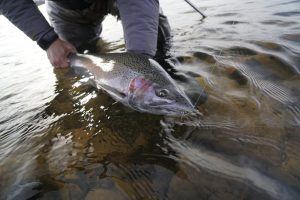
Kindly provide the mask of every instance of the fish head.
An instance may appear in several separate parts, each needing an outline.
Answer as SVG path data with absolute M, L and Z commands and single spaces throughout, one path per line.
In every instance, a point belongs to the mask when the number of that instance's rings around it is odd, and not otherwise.
M 195 112 L 194 107 L 188 98 L 176 85 L 171 82 L 163 85 L 160 85 L 149 80 L 142 76 L 140 76 L 135 78 L 130 82 L 128 91 L 128 101 L 129 105 L 133 107 L 134 109 L 155 114 L 173 116 L 181 116 L 190 113 Z

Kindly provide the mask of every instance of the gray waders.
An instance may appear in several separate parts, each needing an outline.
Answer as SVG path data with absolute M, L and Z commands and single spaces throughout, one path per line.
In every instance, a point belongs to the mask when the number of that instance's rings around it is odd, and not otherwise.
M 119 13 L 116 4 L 115 0 L 108 0 L 103 8 L 99 8 L 95 9 L 93 4 L 88 8 L 81 10 L 74 10 L 68 9 L 59 3 L 54 1 L 46 1 L 47 12 L 50 19 L 50 23 L 54 28 L 55 32 L 59 35 L 59 37 L 71 43 L 76 47 L 79 52 L 86 50 L 93 52 L 97 51 L 97 47 L 96 45 L 102 31 L 102 22 L 107 14 L 111 14 L 115 16 L 119 17 Z M 171 45 L 171 31 L 169 23 L 166 16 L 163 14 L 162 9 L 160 9 L 159 20 L 158 35 L 157 48 L 157 52 L 155 57 L 162 58 L 165 56 L 170 49 Z

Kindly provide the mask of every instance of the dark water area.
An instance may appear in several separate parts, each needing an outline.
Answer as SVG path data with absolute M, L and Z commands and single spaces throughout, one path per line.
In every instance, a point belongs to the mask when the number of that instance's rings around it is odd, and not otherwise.
M 178 60 L 177 69 L 193 75 L 209 96 L 207 101 L 198 108 L 204 115 L 198 120 L 199 126 L 191 124 L 180 124 L 174 119 L 136 112 L 111 99 L 109 95 L 92 87 L 85 78 L 74 76 L 70 70 L 53 70 L 43 52 L 5 19 L 0 16 L 0 64 L 1 68 L 0 79 L 0 199 L 300 199 L 300 38 L 300 1 L 277 0 L 267 1 L 250 0 L 246 1 L 229 0 L 225 1 L 194 1 L 208 17 L 204 20 L 183 1 L 166 0 L 161 2 L 163 8 L 170 21 L 174 34 L 172 53 Z M 104 23 L 103 38 L 107 52 L 117 52 L 125 50 L 120 23 L 110 16 Z

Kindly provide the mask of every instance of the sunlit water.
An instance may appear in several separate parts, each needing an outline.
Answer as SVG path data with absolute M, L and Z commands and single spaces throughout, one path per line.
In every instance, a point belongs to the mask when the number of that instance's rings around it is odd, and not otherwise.
M 135 112 L 112 100 L 107 94 L 92 87 L 82 78 L 76 77 L 68 70 L 53 70 L 43 52 L 5 19 L 0 16 L 0 67 L 0 199 L 300 199 L 300 76 L 300 22 L 299 1 L 278 0 L 266 1 L 253 0 L 245 1 L 230 0 L 224 1 L 212 1 L 204 0 L 197 3 L 208 17 L 204 20 L 183 1 L 175 0 L 165 0 L 161 2 L 173 28 L 174 40 L 172 52 L 179 59 L 178 69 L 192 72 L 200 84 L 208 94 L 208 101 L 198 108 L 203 114 L 199 127 L 188 125 L 174 125 L 174 119 L 166 119 L 162 117 Z M 104 25 L 105 29 L 103 35 L 108 51 L 124 51 L 121 25 L 113 18 L 108 18 Z

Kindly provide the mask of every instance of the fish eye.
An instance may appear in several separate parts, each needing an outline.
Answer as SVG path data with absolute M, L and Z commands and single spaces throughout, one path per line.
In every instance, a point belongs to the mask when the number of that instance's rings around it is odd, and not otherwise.
M 159 90 L 157 93 L 157 96 L 162 98 L 167 96 L 169 93 L 170 92 L 166 89 L 161 89 L 163 90 Z

